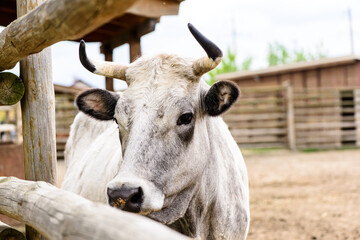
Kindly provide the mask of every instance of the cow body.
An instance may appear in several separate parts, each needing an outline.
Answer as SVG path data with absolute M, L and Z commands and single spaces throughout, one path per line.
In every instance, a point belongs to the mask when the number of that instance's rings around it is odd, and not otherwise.
M 81 94 L 77 99 L 77 105 L 82 112 L 98 120 L 92 119 L 82 113 L 77 116 L 71 129 L 69 141 L 66 147 L 66 158 L 67 168 L 63 188 L 74 192 L 92 200 L 106 203 L 123 210 L 139 213 L 169 226 L 186 235 L 203 239 L 245 239 L 248 231 L 249 223 L 249 197 L 246 167 L 240 151 L 224 122 L 219 115 L 226 111 L 236 99 L 239 93 L 235 85 L 228 82 L 219 82 L 210 87 L 200 79 L 202 74 L 217 65 L 221 59 L 215 57 L 196 60 L 170 55 L 163 54 L 151 57 L 143 57 L 126 67 L 116 67 L 103 63 L 94 63 L 81 55 L 83 65 L 93 72 L 108 76 L 115 73 L 127 82 L 129 86 L 123 93 L 112 93 L 98 89 L 89 90 Z M 210 55 L 218 54 L 217 50 L 210 49 Z
M 106 191 L 107 185 L 113 178 L 116 174 L 121 163 L 122 157 L 122 153 L 117 125 L 111 121 L 98 121 L 81 112 L 77 114 L 71 127 L 69 139 L 66 144 L 65 157 L 66 170 L 63 183 L 62 188 L 80 195 L 92 201 L 107 203 Z

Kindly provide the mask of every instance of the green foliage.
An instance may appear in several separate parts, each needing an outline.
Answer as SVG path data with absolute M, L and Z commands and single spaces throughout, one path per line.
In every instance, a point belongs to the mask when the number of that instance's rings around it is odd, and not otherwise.
M 275 43 L 269 44 L 267 58 L 268 62 L 268 66 L 274 66 L 297 62 L 313 60 L 327 57 L 323 50 L 323 45 L 321 44 L 317 45 L 315 54 L 303 51 L 303 49 L 290 51 L 286 46 L 278 42 L 273 42 Z M 223 59 L 219 66 L 208 73 L 205 77 L 206 82 L 210 85 L 216 83 L 215 76 L 220 74 L 233 72 L 247 70 L 251 68 L 253 58 L 251 57 L 246 58 L 242 61 L 240 65 L 237 65 L 236 53 L 229 48 L 228 47 L 226 54 Z
M 242 70 L 249 70 L 251 66 L 252 62 L 252 58 L 251 57 L 247 58 L 241 63 L 241 67 L 238 66 L 236 62 L 236 53 L 234 52 L 229 48 L 228 47 L 227 53 L 223 58 L 223 59 L 219 66 L 211 71 L 207 74 L 206 82 L 210 85 L 214 84 L 216 82 L 215 77 L 216 75 L 226 73 L 234 72 Z
M 322 44 L 321 44 L 316 47 L 316 53 L 314 54 L 306 52 L 303 50 L 295 50 L 291 52 L 282 44 L 275 42 L 276 43 L 269 44 L 267 57 L 268 61 L 268 66 L 275 66 L 290 63 L 305 61 L 313 60 L 323 58 L 327 56 L 324 53 L 322 48 Z
M 249 57 L 247 58 L 243 61 L 241 66 L 241 70 L 250 70 L 250 69 L 252 62 L 252 57 Z

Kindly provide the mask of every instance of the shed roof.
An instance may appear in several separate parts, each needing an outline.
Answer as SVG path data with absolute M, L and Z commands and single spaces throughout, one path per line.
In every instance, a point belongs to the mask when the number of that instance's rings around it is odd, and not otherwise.
M 298 72 L 308 70 L 330 67 L 348 64 L 353 63 L 360 61 L 360 58 L 352 55 L 352 56 L 339 57 L 335 58 L 327 58 L 311 61 L 294 63 L 290 64 L 286 64 L 281 66 L 277 66 L 269 67 L 265 69 L 244 71 L 230 73 L 222 74 L 215 76 L 216 80 L 234 80 L 234 81 L 252 78 L 256 78 L 275 75 L 286 73 Z
M 54 84 L 54 89 L 55 93 L 60 93 L 76 95 L 80 93 L 80 92 L 84 90 L 85 89 L 79 88 L 78 88 L 71 86 L 70 87 L 57 84 Z
M 155 30 L 155 25 L 159 20 L 161 16 L 168 15 L 174 15 L 178 14 L 179 5 L 183 0 L 138 0 L 135 4 L 130 7 L 123 15 L 119 16 L 111 21 L 83 37 L 83 39 L 88 42 L 95 42 L 110 43 L 113 48 L 128 42 L 130 34 L 136 33 L 137 37 L 140 37 Z M 0 26 L 6 26 L 17 18 L 16 11 L 16 0 L 0 0 Z M 118 41 L 114 41 L 115 38 Z

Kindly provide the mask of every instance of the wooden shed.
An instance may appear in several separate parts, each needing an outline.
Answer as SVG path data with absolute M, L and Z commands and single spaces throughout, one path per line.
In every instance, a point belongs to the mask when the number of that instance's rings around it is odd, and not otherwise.
M 341 87 L 360 87 L 360 58 L 353 56 L 345 56 L 347 57 L 330 58 L 326 58 L 318 60 L 270 67 L 265 69 L 250 71 L 246 71 L 224 74 L 217 76 L 217 80 L 230 80 L 236 82 L 241 87 L 253 87 L 276 86 L 282 86 L 283 82 L 289 81 L 293 87 L 302 89 L 307 88 L 318 88 Z
M 237 83 L 241 90 L 242 96 L 236 105 L 224 117 L 238 143 L 244 147 L 288 147 L 292 149 L 323 148 L 336 148 L 348 146 L 360 146 L 360 58 L 353 56 L 332 58 L 272 67 L 260 70 L 238 72 L 218 75 L 216 80 L 229 80 Z

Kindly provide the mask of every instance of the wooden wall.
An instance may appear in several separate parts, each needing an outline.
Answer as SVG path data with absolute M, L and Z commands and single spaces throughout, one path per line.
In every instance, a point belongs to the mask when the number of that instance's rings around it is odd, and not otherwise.
M 224 115 L 224 119 L 238 144 L 242 147 L 246 148 L 259 147 L 291 147 L 295 149 L 322 148 L 337 148 L 347 146 L 360 146 L 360 89 L 350 88 L 295 88 L 290 85 L 285 85 L 280 87 L 245 88 L 241 88 L 242 95 L 237 103 Z
M 286 147 L 287 143 L 286 124 L 286 109 L 285 100 L 283 96 L 284 90 L 282 87 L 265 87 L 263 88 L 241 88 L 241 96 L 239 101 L 224 115 L 224 119 L 228 126 L 234 138 L 241 147 Z
M 268 75 L 265 74 L 261 76 L 252 76 L 244 78 L 237 80 L 233 80 L 241 87 L 257 87 L 280 86 L 286 81 L 290 81 L 292 86 L 295 88 L 317 88 L 340 87 L 360 87 L 360 62 L 353 63 L 339 66 L 331 66 L 322 68 L 305 70 L 298 71 L 286 72 L 276 74 Z

